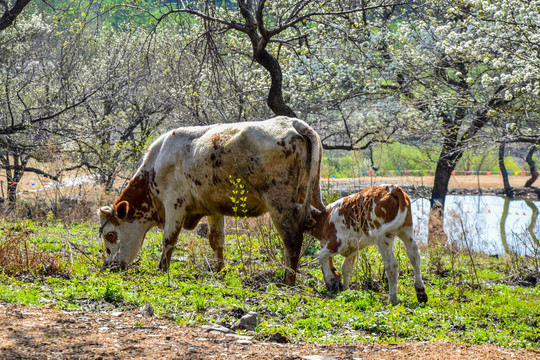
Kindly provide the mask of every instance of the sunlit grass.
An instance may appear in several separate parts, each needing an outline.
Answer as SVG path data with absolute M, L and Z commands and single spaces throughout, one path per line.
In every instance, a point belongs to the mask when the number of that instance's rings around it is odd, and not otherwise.
M 156 231 L 149 233 L 142 251 L 134 266 L 122 272 L 112 272 L 101 267 L 103 246 L 96 236 L 96 224 L 66 224 L 54 221 L 36 222 L 1 222 L 0 236 L 4 239 L 8 233 L 26 241 L 28 248 L 44 252 L 58 260 L 58 271 L 43 274 L 25 271 L 25 266 L 8 273 L 3 266 L 0 277 L 0 301 L 40 306 L 47 305 L 68 310 L 104 311 L 137 310 L 148 301 L 153 305 L 157 316 L 164 316 L 183 324 L 198 325 L 212 322 L 228 326 L 235 322 L 234 309 L 258 312 L 260 322 L 255 331 L 256 338 L 264 339 L 279 331 L 293 342 L 342 343 L 362 341 L 396 342 L 407 341 L 454 341 L 475 344 L 493 344 L 515 348 L 540 348 L 540 286 L 524 287 L 513 285 L 511 278 L 517 276 L 509 258 L 495 258 L 475 253 L 479 287 L 469 264 L 470 258 L 463 253 L 450 253 L 449 249 L 422 249 L 423 257 L 422 270 L 430 300 L 426 305 L 416 302 L 411 267 L 399 241 L 396 249 L 401 279 L 398 292 L 401 302 L 398 306 L 388 306 L 386 285 L 381 257 L 374 247 L 362 252 L 352 278 L 352 289 L 337 295 L 326 291 L 317 259 L 318 243 L 307 242 L 296 287 L 282 286 L 283 269 L 281 241 L 272 227 L 263 221 L 252 223 L 249 237 L 242 237 L 242 241 L 250 241 L 250 252 L 240 253 L 235 235 L 228 236 L 226 246 L 227 271 L 217 274 L 210 270 L 213 254 L 207 241 L 188 232 L 181 235 L 173 259 L 169 274 L 157 270 L 161 249 L 161 235 Z

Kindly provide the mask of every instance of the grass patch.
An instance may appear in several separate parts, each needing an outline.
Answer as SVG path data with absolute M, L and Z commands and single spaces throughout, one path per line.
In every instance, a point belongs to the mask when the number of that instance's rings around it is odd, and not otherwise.
M 40 306 L 53 303 L 56 308 L 92 311 L 136 310 L 149 301 L 153 306 L 157 316 L 165 316 L 183 324 L 198 325 L 210 322 L 230 326 L 237 320 L 239 312 L 257 311 L 260 323 L 255 330 L 255 337 L 266 340 L 278 331 L 293 342 L 340 343 L 363 342 L 454 341 L 472 344 L 492 344 L 511 348 L 540 349 L 540 285 L 525 286 L 516 280 L 534 274 L 538 258 L 520 258 L 520 267 L 514 266 L 514 257 L 490 257 L 474 252 L 475 275 L 468 252 L 447 248 L 431 249 L 423 248 L 422 272 L 425 279 L 429 302 L 423 306 L 416 301 L 411 267 L 400 242 L 395 248 L 400 270 L 399 298 L 402 302 L 397 306 L 388 305 L 384 267 L 380 256 L 374 247 L 360 253 L 353 276 L 351 290 L 336 295 L 326 292 L 317 258 L 318 242 L 306 241 L 297 286 L 287 287 L 281 284 L 283 251 L 280 238 L 268 222 L 251 220 L 234 224 L 233 234 L 227 237 L 226 253 L 227 265 L 224 273 L 216 274 L 210 270 L 214 254 L 206 240 L 190 233 L 182 233 L 175 251 L 169 275 L 158 271 L 161 235 L 156 230 L 149 233 L 135 265 L 122 272 L 113 272 L 101 269 L 103 244 L 96 238 L 97 228 L 95 224 L 64 223 L 55 221 L 33 222 L 0 222 L 0 301 Z M 246 243 L 244 248 L 239 247 L 239 241 Z

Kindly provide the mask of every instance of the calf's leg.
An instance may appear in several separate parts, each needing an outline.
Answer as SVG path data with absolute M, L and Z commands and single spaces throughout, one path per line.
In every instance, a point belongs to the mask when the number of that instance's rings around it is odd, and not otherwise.
M 421 260 L 421 255 L 417 244 L 413 237 L 412 229 L 408 229 L 401 231 L 398 235 L 403 242 L 405 246 L 408 257 L 412 265 L 415 279 L 414 283 L 417 299 L 420 302 L 427 302 L 428 298 L 425 289 L 424 283 L 422 279 L 420 268 Z
M 332 258 L 335 254 L 330 251 L 325 245 L 319 253 L 319 262 L 321 266 L 325 283 L 328 290 L 334 292 L 339 292 L 343 290 L 343 286 L 341 282 L 341 277 L 337 272 L 333 262 Z
M 357 252 L 353 253 L 355 254 L 350 255 L 344 259 L 342 266 L 343 286 L 343 290 L 347 290 L 348 289 L 350 284 L 350 280 L 356 259 L 357 255 Z
M 389 293 L 390 301 L 393 305 L 397 305 L 399 301 L 397 297 L 397 288 L 399 277 L 399 273 L 398 264 L 396 259 L 393 253 L 393 249 L 394 241 L 393 237 L 385 236 L 387 237 L 382 237 L 376 240 L 377 246 L 382 256 L 387 277 L 389 285 Z

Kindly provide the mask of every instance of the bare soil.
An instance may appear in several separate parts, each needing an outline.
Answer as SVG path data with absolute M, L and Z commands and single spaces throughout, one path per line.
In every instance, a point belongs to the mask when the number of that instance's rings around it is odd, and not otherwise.
M 373 343 L 316 345 L 312 344 L 284 344 L 267 341 L 257 341 L 248 336 L 225 334 L 196 327 L 182 326 L 164 318 L 144 317 L 140 312 L 90 313 L 77 311 L 67 312 L 44 307 L 38 308 L 0 302 L 0 359 L 206 359 L 328 359 L 456 359 L 540 359 L 540 352 L 508 349 L 487 345 L 468 345 L 448 342 L 383 344 Z

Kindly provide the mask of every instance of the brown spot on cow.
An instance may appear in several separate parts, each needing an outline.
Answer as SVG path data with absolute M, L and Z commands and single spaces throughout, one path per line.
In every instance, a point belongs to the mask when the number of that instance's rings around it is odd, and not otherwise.
M 218 149 L 220 146 L 219 142 L 220 144 L 221 138 L 219 134 L 215 136 L 211 139 L 214 149 Z

